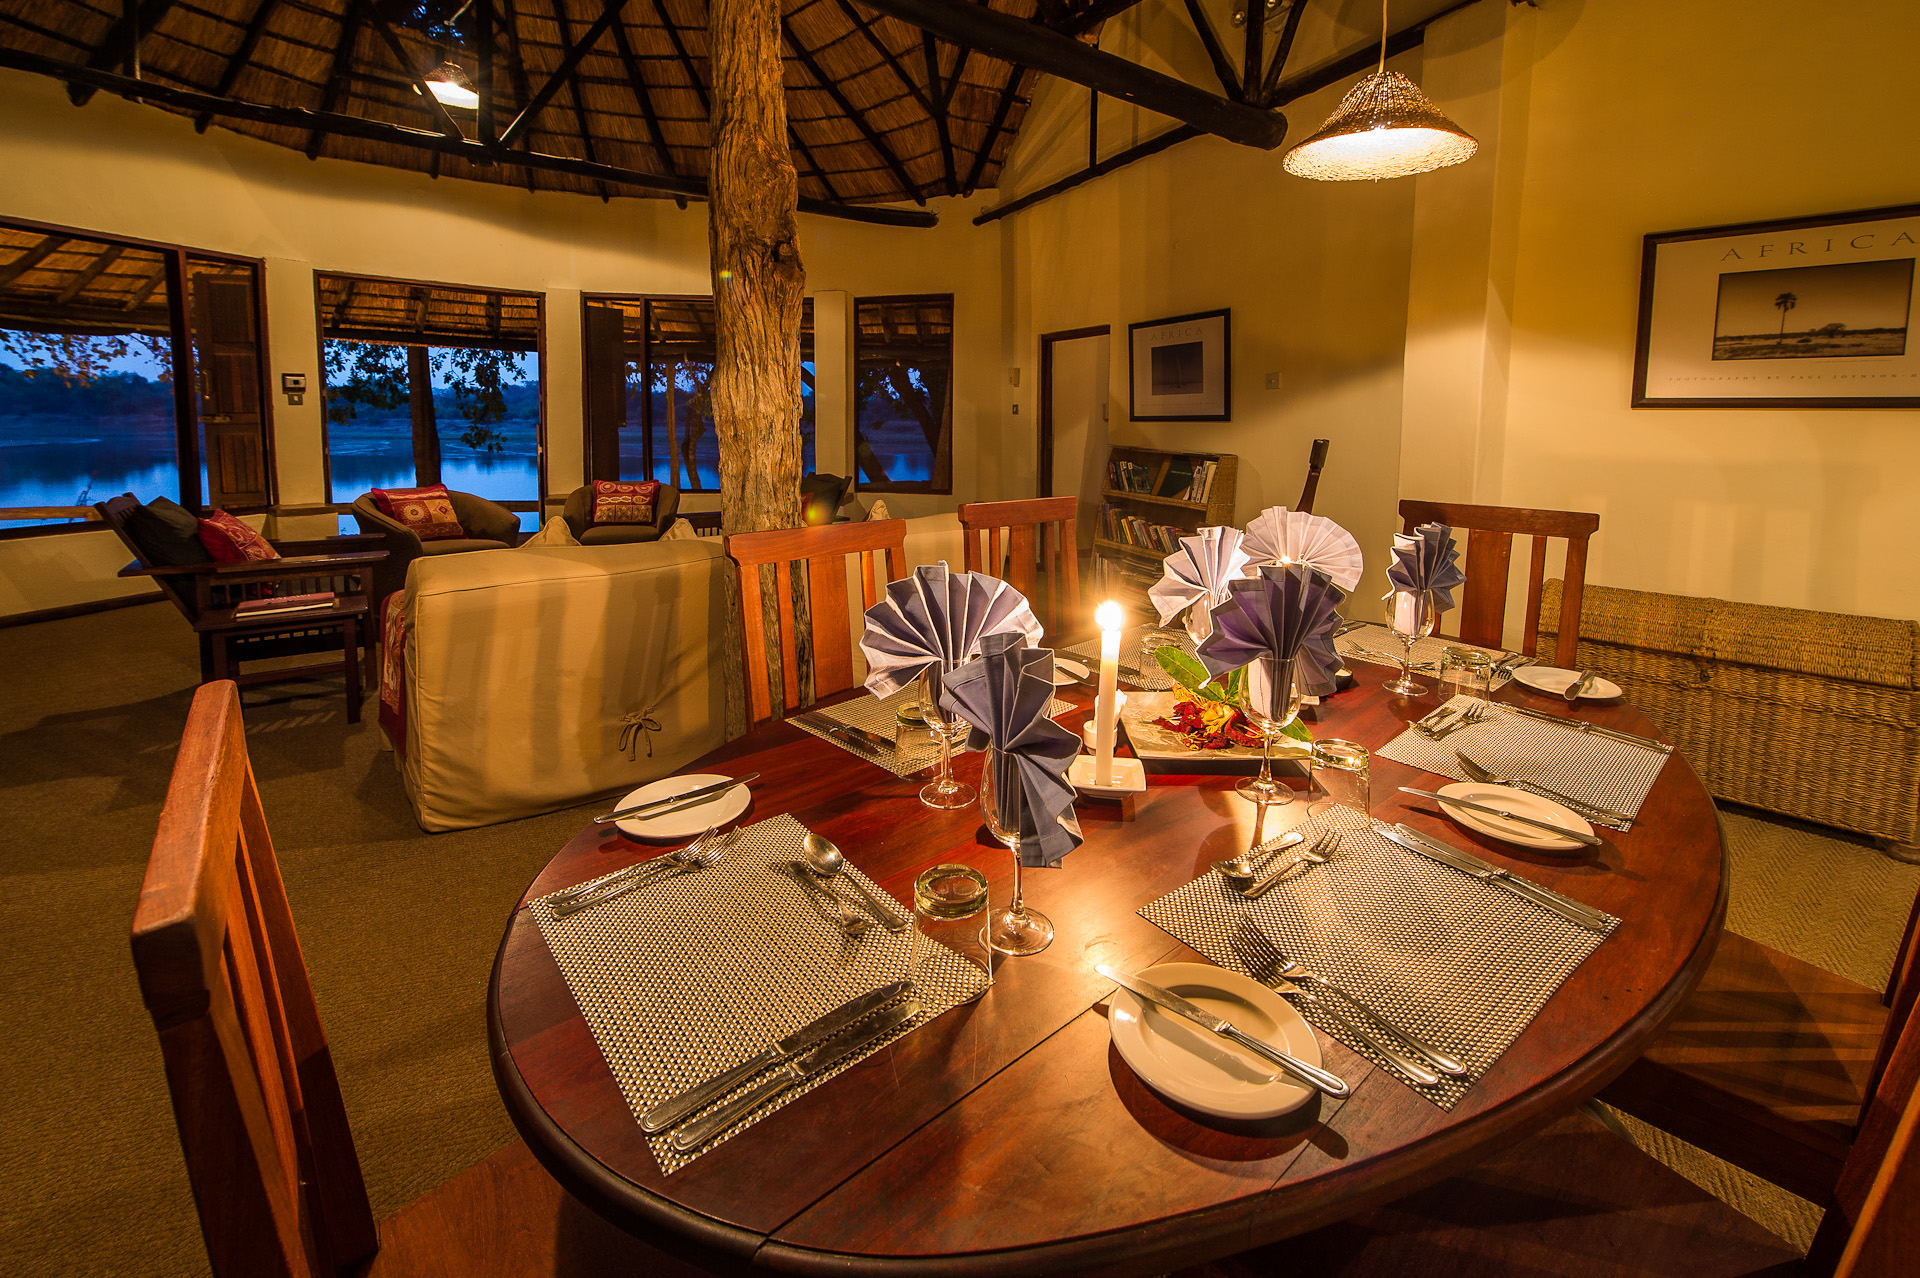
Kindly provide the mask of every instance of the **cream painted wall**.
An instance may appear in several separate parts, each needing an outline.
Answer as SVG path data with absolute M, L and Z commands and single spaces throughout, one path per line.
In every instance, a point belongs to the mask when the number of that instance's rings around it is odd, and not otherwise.
M 678 209 L 671 201 L 540 194 L 304 156 L 215 128 L 197 136 L 188 120 L 99 94 L 86 109 L 72 108 L 59 85 L 35 77 L 0 71 L 0 215 L 266 258 L 273 385 L 281 372 L 304 372 L 319 382 L 311 272 L 331 270 L 541 291 L 547 295 L 546 372 L 548 492 L 564 494 L 580 482 L 582 466 L 579 292 L 708 293 L 705 206 Z M 978 478 L 979 459 L 996 455 L 1001 409 L 1001 278 L 996 241 L 970 227 L 971 206 L 948 200 L 935 230 L 878 227 L 810 216 L 802 217 L 802 250 L 811 289 L 853 296 L 950 291 L 956 295 L 956 492 L 952 497 L 891 497 L 897 514 L 951 510 L 956 502 L 1000 494 Z M 141 591 L 145 585 L 111 578 L 126 556 L 105 531 L 0 541 L 0 617 Z M 294 409 L 276 394 L 274 420 L 282 501 L 324 500 L 319 396 Z
M 1544 0 L 1538 15 L 1516 259 L 1510 385 L 1501 485 L 1495 501 L 1600 511 L 1588 579 L 1619 586 L 1902 618 L 1920 617 L 1920 565 L 1908 546 L 1920 485 L 1920 414 L 1912 410 L 1642 409 L 1629 408 L 1642 235 L 1650 232 L 1920 202 L 1920 81 L 1912 72 L 1920 46 L 1920 4 L 1887 0 L 1810 7 L 1790 0 L 1608 0 L 1602 3 Z

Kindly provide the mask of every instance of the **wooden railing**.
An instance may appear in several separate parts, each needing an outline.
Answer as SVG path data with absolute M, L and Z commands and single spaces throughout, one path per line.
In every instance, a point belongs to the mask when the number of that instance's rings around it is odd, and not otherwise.
M 29 507 L 0 507 L 0 521 L 39 519 L 76 519 L 98 521 L 100 516 L 92 506 L 33 506 Z

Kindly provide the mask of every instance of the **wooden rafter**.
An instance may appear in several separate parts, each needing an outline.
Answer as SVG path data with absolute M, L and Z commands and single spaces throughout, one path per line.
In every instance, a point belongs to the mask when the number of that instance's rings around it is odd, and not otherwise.
M 38 266 L 68 242 L 68 238 L 63 236 L 48 236 L 13 262 L 0 269 L 0 288 L 4 288 L 22 275 Z
M 374 6 L 372 0 L 356 0 L 389 52 L 401 74 L 409 80 L 415 92 L 422 100 L 419 105 L 434 121 L 435 127 L 450 138 L 462 138 L 463 134 L 446 107 L 431 91 L 420 68 L 416 67 L 392 27 Z
M 71 303 L 125 252 L 125 245 L 113 244 L 104 248 L 94 259 L 55 299 L 56 305 L 65 305 Z
M 1208 56 L 1214 72 L 1223 92 L 1236 100 L 1244 100 L 1241 84 L 1216 33 L 1198 0 L 1185 0 L 1186 10 Z
M 824 72 L 811 54 L 794 36 L 786 19 L 782 16 L 780 26 L 787 45 L 801 64 L 855 126 L 881 161 L 909 193 L 917 204 L 925 205 L 925 195 L 909 175 L 894 151 L 867 121 L 865 115 L 846 98 L 835 81 Z
M 498 50 L 493 0 L 473 0 L 475 35 L 474 44 L 479 53 L 476 69 L 476 89 L 480 99 L 476 114 L 477 139 L 484 145 L 496 144 L 494 64 L 498 56 Z
M 939 67 L 937 42 L 931 32 L 923 32 L 922 47 L 930 91 L 940 104 L 930 108 L 941 152 L 946 193 L 950 195 L 957 193 L 957 172 L 946 104 L 949 94 L 942 91 Z
M 924 93 L 893 52 L 872 30 L 869 21 L 863 18 L 848 0 L 835 0 L 839 8 L 872 49 L 892 71 L 896 79 L 923 109 L 932 114 L 935 108 L 928 95 Z
M 1065 34 L 1077 36 L 1092 31 L 1107 21 L 1137 6 L 1141 0 L 1100 0 L 1095 3 L 1089 4 L 1076 15 L 1069 17 L 1060 28 Z
M 115 66 L 137 55 L 138 48 L 158 23 L 173 7 L 175 0 L 142 0 L 139 4 L 126 3 L 121 17 L 111 26 L 102 42 L 89 53 L 84 65 L 92 69 L 102 70 Z M 84 86 L 70 85 L 68 91 L 70 101 L 77 106 L 85 106 L 92 96 L 92 90 Z
M 577 74 L 568 74 L 566 88 L 586 158 L 589 162 L 597 162 L 597 156 L 587 119 Z M 563 40 L 571 45 L 573 41 L 572 24 L 567 15 L 564 0 L 551 0 L 555 17 Z M 605 182 L 596 182 L 595 187 L 604 203 L 611 197 Z
M 602 11 L 579 40 L 569 42 L 568 52 L 533 97 L 499 138 L 502 146 L 510 146 L 523 130 L 531 126 L 533 120 L 564 84 L 569 81 L 580 62 L 618 16 L 627 0 L 605 0 Z
M 623 23 L 615 23 L 612 29 L 616 51 L 621 61 L 631 89 L 648 128 L 650 141 L 664 173 L 677 175 L 679 171 L 667 144 L 651 93 L 646 83 Z
M 331 57 L 322 104 L 322 112 L 331 113 L 339 109 L 351 72 L 352 54 L 357 44 L 362 18 L 362 11 L 358 4 L 350 2 L 340 17 L 341 33 Z M 323 130 L 316 128 L 310 132 L 305 150 L 309 160 L 318 158 L 326 136 Z
M 652 0 L 652 5 L 692 89 L 698 97 L 704 113 L 711 117 L 711 103 L 708 90 L 698 75 L 694 62 L 686 47 L 677 27 L 666 12 L 663 0 Z
M 235 53 L 230 57 L 214 90 L 216 96 L 228 96 L 251 61 L 252 56 L 272 17 L 283 0 L 260 0 Z M 194 125 L 196 132 L 204 133 L 213 118 L 211 114 L 203 113 L 195 118 Z
M 1268 67 L 1255 100 L 1263 106 L 1273 103 L 1277 86 L 1291 52 L 1301 17 L 1306 7 L 1306 0 L 1292 0 L 1277 42 L 1277 47 Z
M 1240 99 L 1245 102 L 1250 99 L 1255 89 L 1264 79 L 1264 53 L 1265 11 L 1263 0 L 1242 0 L 1246 7 L 1246 18 L 1244 26 L 1244 56 L 1240 81 L 1241 90 Z
M 1000 95 L 993 118 L 973 162 L 961 193 L 968 196 L 977 188 L 997 142 L 1004 128 L 1025 69 L 1016 64 L 1009 66 L 1007 82 Z
M 802 156 L 827 193 L 829 199 L 836 200 L 840 198 L 823 166 L 816 159 L 807 143 L 802 138 L 789 120 L 787 130 L 792 147 L 799 150 Z
M 135 311 L 145 304 L 152 294 L 165 279 L 166 271 L 164 261 L 147 278 L 125 304 L 124 310 Z

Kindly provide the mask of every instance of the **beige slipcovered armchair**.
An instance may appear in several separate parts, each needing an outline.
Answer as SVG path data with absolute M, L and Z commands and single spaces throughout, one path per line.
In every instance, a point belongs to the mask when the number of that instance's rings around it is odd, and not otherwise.
M 363 533 L 385 534 L 388 559 L 375 576 L 375 595 L 382 598 L 405 585 L 408 569 L 416 558 L 512 547 L 518 543 L 521 529 L 518 515 L 489 500 L 471 494 L 449 490 L 448 497 L 463 529 L 470 535 L 464 538 L 425 541 L 403 524 L 381 512 L 370 493 L 363 494 L 353 502 L 352 513 Z
M 670 526 L 676 517 L 680 493 L 676 486 L 663 484 L 656 498 L 654 521 L 650 524 L 593 524 L 592 519 L 592 487 L 590 483 L 575 489 L 568 497 L 563 508 L 563 517 L 577 540 L 586 546 L 629 544 L 658 540 Z

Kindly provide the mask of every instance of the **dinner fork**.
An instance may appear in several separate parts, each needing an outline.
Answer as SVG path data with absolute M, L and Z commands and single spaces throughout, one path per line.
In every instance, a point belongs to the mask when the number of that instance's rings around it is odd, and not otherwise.
M 615 898 L 640 887 L 693 870 L 706 868 L 718 863 L 741 836 L 742 829 L 738 826 L 726 836 L 709 844 L 702 844 L 699 840 L 655 863 L 667 871 L 661 876 L 639 876 L 601 885 L 556 904 L 552 909 L 556 918 L 564 917 Z
M 1259 879 L 1239 891 L 1246 899 L 1256 899 L 1276 884 L 1297 870 L 1327 862 L 1339 848 L 1341 836 L 1339 831 L 1328 831 L 1320 835 L 1311 848 L 1301 847 L 1294 855 Z
M 1440 1074 L 1408 1055 L 1402 1047 L 1384 1039 L 1314 994 L 1307 986 L 1309 981 L 1327 992 L 1344 998 L 1410 1048 L 1415 1042 L 1357 1000 L 1347 996 L 1277 951 L 1270 939 L 1251 920 L 1243 917 L 1231 943 L 1253 977 L 1286 997 L 1297 998 L 1318 1008 L 1330 1021 L 1389 1060 L 1419 1086 L 1434 1086 L 1441 1082 Z M 1449 1058 L 1443 1058 L 1454 1068 L 1450 1072 L 1463 1075 L 1465 1071 Z
M 1421 728 L 1416 724 L 1416 731 L 1430 740 L 1439 740 L 1453 733 L 1486 721 L 1491 716 L 1490 708 L 1484 703 L 1476 703 L 1465 708 L 1454 718 L 1437 726 Z
M 1581 813 L 1604 821 L 1631 822 L 1632 818 L 1623 813 L 1558 792 L 1536 782 L 1528 780 L 1516 784 L 1537 791 L 1544 796 L 1561 802 Z M 1517 779 L 1500 775 L 1476 762 L 1456 749 L 1456 758 L 1469 779 L 1484 784 L 1515 784 Z
M 853 940 L 861 937 L 874 926 L 871 919 L 848 911 L 839 897 L 812 875 L 805 863 L 796 861 L 790 867 L 794 878 L 801 885 L 803 892 L 819 913 L 837 926 L 843 936 Z M 828 909 L 820 909 L 823 899 Z
M 704 841 L 712 836 L 718 827 L 717 823 L 710 826 L 683 847 L 670 850 L 658 856 L 632 864 L 597 880 L 555 893 L 551 899 L 555 907 L 612 886 L 616 883 L 678 864 L 681 858 L 697 849 Z

